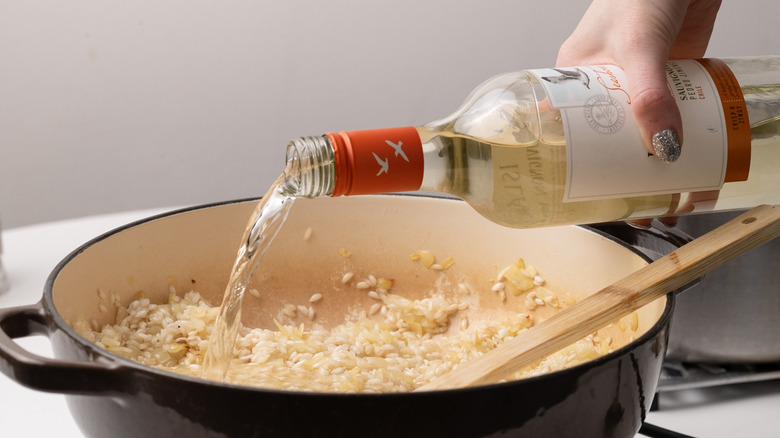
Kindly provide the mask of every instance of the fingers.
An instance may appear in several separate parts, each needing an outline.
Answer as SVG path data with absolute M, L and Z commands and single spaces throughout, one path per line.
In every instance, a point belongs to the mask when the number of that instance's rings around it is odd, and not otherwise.
M 669 59 L 703 58 L 722 0 L 592 0 L 590 6 L 570 37 L 564 42 L 559 51 L 556 66 L 567 66 L 613 64 L 623 69 L 626 76 L 626 86 L 631 95 L 631 106 L 641 140 L 649 153 L 665 162 L 675 162 L 682 154 L 683 136 L 682 119 L 676 101 L 667 84 L 666 63 Z M 667 217 L 659 220 L 667 226 L 676 225 L 677 217 Z M 646 227 L 650 225 L 650 220 L 631 221 L 634 226 Z M 675 214 L 676 203 L 668 213 Z
M 635 220 L 629 220 L 625 223 L 637 229 L 641 229 L 645 230 L 651 228 L 652 223 L 652 219 L 639 219 Z
M 689 4 L 685 14 L 685 17 L 676 39 L 671 48 L 670 55 L 671 59 L 695 59 L 704 57 L 715 23 L 719 9 L 721 5 L 721 0 L 692 0 Z
M 690 46 L 677 44 L 679 31 L 683 28 L 688 8 L 696 3 L 695 8 L 712 9 L 711 5 L 703 4 L 717 0 L 655 0 L 651 2 L 640 0 L 594 0 L 571 36 L 560 48 L 557 65 L 589 65 L 603 63 L 616 64 L 625 71 L 628 89 L 631 93 L 631 105 L 642 142 L 649 153 L 666 162 L 676 161 L 680 156 L 683 140 L 683 129 L 680 113 L 667 85 L 665 66 L 673 48 L 680 53 L 702 47 L 700 39 Z M 689 25 L 685 28 L 693 30 L 694 26 Z
M 640 136 L 648 152 L 665 162 L 675 162 L 681 154 L 683 135 L 682 119 L 676 103 L 667 86 L 665 67 L 666 53 L 657 55 L 663 60 L 648 62 L 646 56 L 639 58 L 629 58 L 623 61 L 624 69 L 631 94 L 631 106 L 636 121 Z
M 629 37 L 620 42 L 616 50 L 621 54 L 617 58 L 626 74 L 628 88 L 631 92 L 632 100 L 631 104 L 641 139 L 648 151 L 664 162 L 674 162 L 679 158 L 683 141 L 683 129 L 681 115 L 667 84 L 666 63 L 684 20 L 688 5 L 686 1 L 672 0 L 659 0 L 652 2 L 635 2 L 628 24 L 638 29 Z
M 646 230 L 652 228 L 653 219 L 644 219 L 628 220 L 624 222 L 629 225 L 635 228 L 640 229 Z M 672 217 L 663 217 L 656 219 L 661 223 L 667 227 L 672 228 L 676 227 L 680 217 L 674 216 Z
M 629 44 L 621 49 L 622 56 L 616 57 L 626 72 L 628 86 L 632 93 L 632 107 L 641 137 L 648 151 L 665 162 L 674 162 L 679 158 L 683 142 L 683 129 L 681 117 L 673 96 L 668 91 L 665 68 L 666 60 L 672 58 L 700 58 L 704 56 L 720 5 L 721 0 L 692 0 L 688 2 L 677 0 L 657 0 L 653 2 L 634 3 L 635 21 L 632 25 L 640 26 L 639 38 L 629 39 Z

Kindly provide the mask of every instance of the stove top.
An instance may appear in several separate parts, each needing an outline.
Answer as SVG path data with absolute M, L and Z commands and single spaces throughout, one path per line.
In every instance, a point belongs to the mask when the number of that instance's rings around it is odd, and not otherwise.
M 777 430 L 779 418 L 769 413 L 780 412 L 780 363 L 754 364 L 713 364 L 666 362 L 663 367 L 650 413 L 638 436 L 656 438 L 708 437 L 715 436 L 774 436 L 767 431 Z M 737 429 L 741 431 L 737 434 L 733 433 Z
M 780 379 L 780 363 L 758 364 L 705 364 L 669 362 L 664 364 L 657 389 L 658 393 L 716 386 Z

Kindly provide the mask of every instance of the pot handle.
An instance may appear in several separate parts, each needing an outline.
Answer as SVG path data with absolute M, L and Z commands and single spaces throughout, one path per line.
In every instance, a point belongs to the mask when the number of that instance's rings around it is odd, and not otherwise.
M 665 231 L 655 227 L 645 228 L 640 228 L 629 225 L 624 222 L 609 222 L 605 223 L 593 224 L 588 226 L 593 228 L 631 246 L 653 260 L 653 261 L 677 249 L 693 240 L 693 237 L 675 228 L 665 227 Z
M 37 390 L 67 394 L 98 394 L 103 395 L 122 392 L 124 383 L 129 379 L 120 375 L 121 365 L 97 361 L 93 362 L 74 362 L 44 357 L 29 352 L 12 340 L 16 338 L 20 338 L 32 335 L 44 335 L 51 338 L 52 332 L 47 323 L 47 318 L 42 302 L 32 305 L 0 309 L 0 372 L 23 385 Z

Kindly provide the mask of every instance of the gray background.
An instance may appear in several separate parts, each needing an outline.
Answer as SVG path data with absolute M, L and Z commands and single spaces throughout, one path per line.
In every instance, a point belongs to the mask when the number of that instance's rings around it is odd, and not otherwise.
M 589 3 L 581 0 L 537 1 L 504 0 L 486 1 L 423 0 L 240 1 L 171 0 L 165 1 L 52 0 L 20 1 L 0 0 L 0 218 L 5 228 L 55 220 L 131 209 L 189 205 L 261 195 L 282 169 L 285 144 L 290 138 L 329 131 L 423 124 L 451 113 L 474 87 L 492 75 L 512 70 L 553 66 L 559 45 L 571 32 Z M 780 54 L 777 21 L 780 5 L 775 0 L 747 1 L 724 0 L 708 56 Z

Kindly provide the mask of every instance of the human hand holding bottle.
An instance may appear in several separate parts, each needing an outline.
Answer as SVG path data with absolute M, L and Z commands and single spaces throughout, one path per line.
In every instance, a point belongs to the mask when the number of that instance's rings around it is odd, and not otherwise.
M 683 139 L 683 128 L 679 110 L 667 87 L 665 64 L 668 59 L 696 59 L 704 56 L 721 2 L 720 0 L 594 0 L 571 35 L 560 48 L 556 65 L 560 67 L 584 65 L 607 64 L 617 65 L 625 71 L 628 88 L 632 95 L 632 107 L 642 140 L 649 152 L 665 162 L 674 162 L 679 158 Z M 676 218 L 666 218 L 662 221 L 668 225 L 676 224 Z M 642 225 L 649 225 L 650 220 L 633 222 Z

